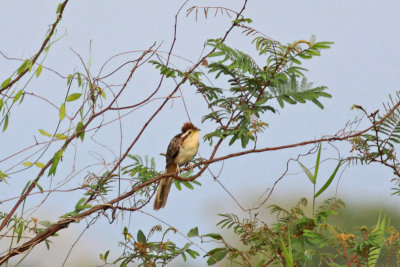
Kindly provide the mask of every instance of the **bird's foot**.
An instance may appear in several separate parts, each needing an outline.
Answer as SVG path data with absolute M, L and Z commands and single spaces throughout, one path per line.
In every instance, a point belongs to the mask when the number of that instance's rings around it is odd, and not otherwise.
M 188 164 L 187 164 L 190 172 L 194 170 L 193 169 L 194 167 L 192 166 L 194 165 L 189 162 Z

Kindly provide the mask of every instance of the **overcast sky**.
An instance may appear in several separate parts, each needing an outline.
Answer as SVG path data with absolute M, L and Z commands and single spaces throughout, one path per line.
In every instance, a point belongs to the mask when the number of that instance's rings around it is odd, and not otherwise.
M 277 114 L 268 114 L 264 119 L 270 126 L 260 138 L 258 147 L 284 145 L 334 134 L 361 113 L 349 110 L 355 104 L 361 105 L 371 112 L 381 107 L 400 86 L 400 53 L 400 1 L 385 1 L 304 1 L 250 1 L 243 15 L 253 19 L 252 26 L 274 39 L 286 44 L 301 39 L 309 39 L 313 33 L 319 41 L 331 41 L 335 43 L 330 50 L 322 50 L 322 56 L 306 63 L 308 81 L 327 86 L 333 99 L 321 99 L 326 109 L 322 110 L 312 104 L 286 107 Z M 58 41 L 53 45 L 44 64 L 64 75 L 83 70 L 80 60 L 71 49 L 80 54 L 85 62 L 91 62 L 91 73 L 97 73 L 108 58 L 122 52 L 147 49 L 155 42 L 161 45 L 161 50 L 168 51 L 173 37 L 174 15 L 184 1 L 84 0 L 78 1 L 70 0 L 57 31 Z M 186 233 L 194 226 L 199 226 L 201 233 L 215 232 L 215 225 L 218 221 L 217 213 L 228 212 L 239 213 L 239 209 L 224 190 L 206 173 L 198 179 L 203 185 L 195 190 L 178 191 L 173 187 L 166 208 L 155 213 L 149 205 L 145 210 Z M 10 57 L 25 58 L 32 56 L 37 51 L 50 24 L 54 21 L 57 1 L 46 0 L 38 1 L 3 0 L 0 16 L 0 51 Z M 250 207 L 267 188 L 283 173 L 288 159 L 305 152 L 309 147 L 247 156 L 226 161 L 219 180 L 245 207 Z M 196 21 L 194 15 L 185 16 L 187 9 L 194 5 L 209 6 L 224 6 L 237 10 L 243 1 L 188 1 L 179 18 L 176 46 L 173 53 L 191 61 L 197 61 L 207 39 L 222 37 L 232 21 L 227 15 L 210 16 L 207 20 L 201 13 Z M 32 144 L 38 128 L 53 129 L 59 113 L 38 100 L 27 97 L 23 104 L 15 108 L 9 128 L 0 138 L 0 160 Z M 337 194 L 346 202 L 380 200 L 384 206 L 394 206 L 396 199 L 390 196 L 391 172 L 373 165 L 372 167 L 351 167 L 342 175 Z M 171 102 L 149 126 L 140 142 L 132 149 L 131 154 L 145 154 L 155 158 L 159 170 L 163 169 L 164 159 L 159 153 L 164 153 L 170 140 L 188 119 L 181 100 L 177 99 Z M 110 225 L 105 221 L 88 230 L 74 250 L 66 266 L 75 266 L 83 257 L 88 259 L 116 246 L 126 222 Z M 119 154 L 119 132 L 113 125 L 96 135 L 96 141 L 107 144 L 111 151 L 99 145 L 85 148 L 84 153 L 78 155 L 82 166 L 98 162 L 97 153 L 102 154 L 105 159 L 111 161 Z M 279 184 L 270 203 L 282 203 L 289 198 L 293 201 L 303 196 L 312 197 L 312 188 L 305 174 L 289 175 Z M 132 104 L 149 94 L 159 80 L 152 66 L 146 66 L 132 81 L 120 104 Z M 61 104 L 66 90 L 65 81 L 54 74 L 44 70 L 42 78 L 33 80 L 27 90 L 45 95 L 54 102 Z M 157 101 L 123 118 L 122 151 L 131 142 L 144 122 L 161 102 Z M 60 265 L 72 244 L 85 224 L 73 225 L 61 233 L 61 239 L 54 239 L 55 254 L 46 255 L 48 266 Z M 75 193 L 76 198 L 66 199 L 53 194 L 46 209 L 39 209 L 35 215 L 41 219 L 55 220 L 66 212 L 72 210 L 80 195 Z M 194 88 L 185 85 L 182 90 L 188 105 L 190 118 L 205 134 L 213 125 L 201 123 L 201 118 L 207 110 L 206 104 L 193 92 Z M 161 223 L 148 215 L 134 213 L 128 226 L 134 234 L 139 228 L 147 232 L 150 227 Z M 252 37 L 246 37 L 237 29 L 227 40 L 227 44 L 253 55 Z M 20 63 L 0 58 L 0 81 L 6 79 Z M 108 70 L 127 60 L 134 59 L 139 54 L 129 54 L 107 65 Z M 333 171 L 335 163 L 329 162 L 322 166 L 321 174 L 324 179 Z M 157 96 L 166 96 L 174 85 L 173 81 L 167 81 Z M 208 157 L 211 147 L 201 141 L 199 152 L 204 157 Z M 70 171 L 61 168 L 53 182 L 60 182 Z M 191 64 L 174 56 L 172 63 L 185 68 Z M 325 158 L 338 156 L 330 146 L 321 154 Z M 1 191 L 7 197 L 18 195 L 20 192 L 10 192 L 2 182 Z M 23 186 L 30 178 L 25 174 L 14 178 Z M 230 148 L 224 147 L 218 154 L 241 150 L 238 145 Z M 292 164 L 289 173 L 293 174 L 301 172 L 297 165 Z M 40 248 L 32 252 L 32 259 L 40 260 Z M 70 186 L 78 186 L 85 175 L 80 175 Z M 315 157 L 310 157 L 303 162 L 311 168 Z M 338 144 L 344 155 L 350 150 L 348 146 Z M 335 186 L 326 193 L 325 198 L 335 195 Z M 210 168 L 218 174 L 221 167 L 219 163 Z M 9 163 L 0 163 L 0 169 L 4 170 Z M 90 245 L 91 253 L 82 253 L 78 250 L 85 251 Z M 121 71 L 120 82 L 127 72 Z M 9 204 L 0 205 L 2 212 Z M 109 118 L 116 118 L 119 114 L 114 114 Z

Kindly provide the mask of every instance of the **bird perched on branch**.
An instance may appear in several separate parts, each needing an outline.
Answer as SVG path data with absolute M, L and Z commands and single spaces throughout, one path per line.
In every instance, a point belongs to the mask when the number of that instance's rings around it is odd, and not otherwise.
M 179 167 L 184 165 L 188 163 L 197 153 L 199 145 L 199 131 L 201 130 L 196 127 L 190 122 L 186 122 L 183 126 L 180 133 L 175 136 L 170 142 L 168 146 L 166 157 L 166 166 L 165 173 L 173 173 L 178 171 L 179 174 L 180 169 Z M 154 204 L 154 210 L 157 210 L 165 206 L 172 182 L 173 177 L 167 177 L 161 179 L 159 183 Z

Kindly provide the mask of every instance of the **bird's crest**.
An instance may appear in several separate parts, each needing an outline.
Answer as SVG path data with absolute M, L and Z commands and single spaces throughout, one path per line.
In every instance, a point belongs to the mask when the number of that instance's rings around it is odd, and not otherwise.
M 186 122 L 182 127 L 181 131 L 183 132 L 181 133 L 184 133 L 189 130 L 194 130 L 198 131 L 201 129 L 199 129 L 190 122 Z

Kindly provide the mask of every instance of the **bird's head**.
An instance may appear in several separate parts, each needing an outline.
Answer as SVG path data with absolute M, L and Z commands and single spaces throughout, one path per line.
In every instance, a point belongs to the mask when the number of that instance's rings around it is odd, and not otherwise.
M 192 133 L 200 131 L 200 129 L 195 126 L 190 122 L 186 122 L 182 127 L 181 131 L 183 132 L 181 133 L 185 133 L 188 132 L 189 134 Z
M 183 139 L 190 138 L 188 139 L 194 140 L 198 140 L 199 138 L 199 133 L 200 129 L 195 126 L 190 122 L 186 122 L 182 127 L 182 135 Z

